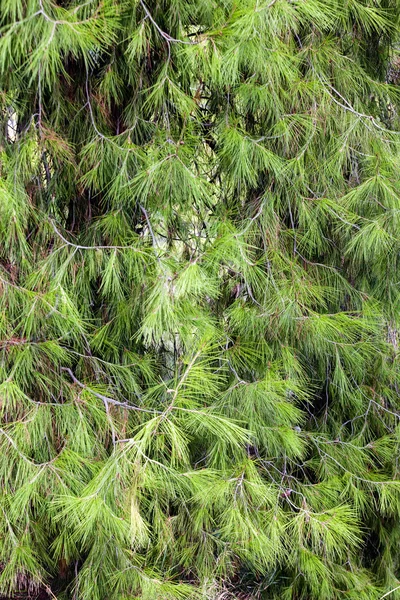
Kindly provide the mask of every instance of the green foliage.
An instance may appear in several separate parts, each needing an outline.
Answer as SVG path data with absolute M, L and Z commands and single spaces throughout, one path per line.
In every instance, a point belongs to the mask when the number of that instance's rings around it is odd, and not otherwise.
M 0 596 L 20 594 L 62 600 L 319 600 L 400 598 L 399 366 L 400 226 L 399 0 L 148 0 L 60 0 L 1 0 L 0 25 Z

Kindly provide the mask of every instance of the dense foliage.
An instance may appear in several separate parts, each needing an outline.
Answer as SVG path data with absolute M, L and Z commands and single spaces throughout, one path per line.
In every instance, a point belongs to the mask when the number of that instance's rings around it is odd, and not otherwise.
M 399 365 L 400 253 L 400 149 L 398 27 L 398 0 L 92 0 L 86 1 L 2 0 L 0 39 L 0 351 L 0 379 L 0 592 L 71 600 L 296 599 L 400 599 Z

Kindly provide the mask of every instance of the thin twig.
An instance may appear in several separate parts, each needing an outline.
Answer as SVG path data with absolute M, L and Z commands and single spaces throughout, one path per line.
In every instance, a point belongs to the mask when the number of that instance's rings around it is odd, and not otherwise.
M 104 395 L 97 392 L 87 385 L 78 380 L 75 376 L 71 369 L 66 367 L 62 367 L 61 370 L 67 372 L 70 376 L 73 382 L 83 389 L 88 391 L 92 394 L 98 398 L 102 400 L 107 410 L 109 404 L 125 409 L 149 413 L 158 413 L 162 414 L 161 411 L 151 410 L 146 409 L 127 403 L 120 402 L 114 399 Z
M 109 245 L 87 246 L 73 243 L 66 239 L 62 234 L 57 228 L 53 220 L 49 219 L 50 222 L 55 232 L 58 236 L 66 245 L 70 246 L 79 250 L 105 250 L 109 249 L 116 250 L 132 250 L 136 252 L 145 253 L 132 245 L 123 246 L 115 245 Z
M 168 45 L 172 42 L 184 44 L 189 45 L 195 45 L 199 42 L 178 39 L 171 36 L 167 33 L 162 30 L 152 16 L 150 12 L 144 2 L 140 0 L 140 3 L 147 17 L 162 37 L 167 41 Z

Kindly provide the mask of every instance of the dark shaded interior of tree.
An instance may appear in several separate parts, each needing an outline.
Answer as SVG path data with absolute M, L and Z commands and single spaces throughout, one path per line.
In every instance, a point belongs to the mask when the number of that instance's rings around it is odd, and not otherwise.
M 0 0 L 0 595 L 17 600 L 391 600 L 400 599 L 399 363 L 400 287 L 400 69 L 400 0 L 64 0 Z

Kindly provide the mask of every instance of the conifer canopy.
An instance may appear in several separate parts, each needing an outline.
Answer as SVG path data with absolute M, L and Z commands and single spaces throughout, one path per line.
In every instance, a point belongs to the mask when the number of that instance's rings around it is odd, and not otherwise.
M 58 0 L 0 0 L 0 595 L 63 600 L 392 600 L 400 597 L 399 363 L 400 291 L 400 108 L 399 0 Z

